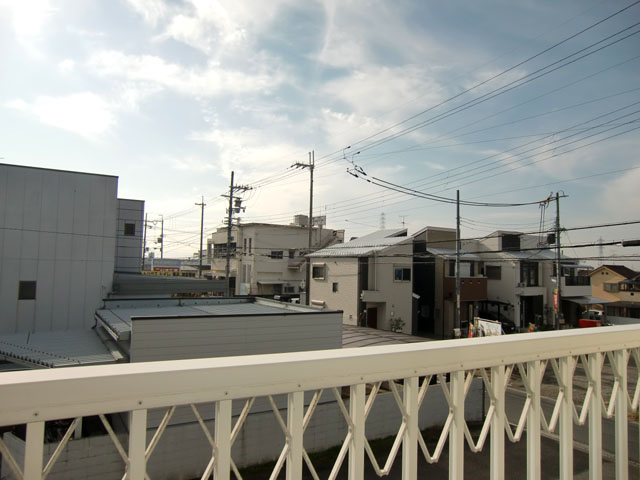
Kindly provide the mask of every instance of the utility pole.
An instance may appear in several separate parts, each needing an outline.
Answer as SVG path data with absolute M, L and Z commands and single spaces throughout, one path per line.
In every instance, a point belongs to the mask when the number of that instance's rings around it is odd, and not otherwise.
M 310 174 L 310 194 L 309 207 L 308 230 L 308 253 L 311 253 L 312 247 L 312 237 L 313 215 L 313 176 L 315 160 L 314 151 L 309 152 L 309 163 L 305 164 L 297 161 L 292 167 L 299 168 L 309 168 Z M 307 255 L 306 264 L 306 305 L 310 305 L 310 292 L 311 270 L 311 259 Z
M 164 239 L 164 233 L 163 235 L 164 229 L 164 219 L 162 214 L 161 217 L 161 233 L 160 240 L 161 248 L 160 246 L 161 254 L 161 259 L 163 259 L 163 255 Z
M 196 203 L 195 205 L 201 206 L 201 226 L 200 239 L 199 262 L 199 278 L 202 278 L 202 256 L 203 234 L 203 225 L 204 211 L 204 207 L 205 205 L 203 195 L 201 198 L 201 203 Z
M 456 297 L 455 328 L 461 328 L 461 294 L 460 271 L 460 252 L 461 248 L 460 225 L 460 193 L 457 189 L 456 204 L 456 281 Z
M 146 253 L 146 244 L 147 224 L 148 213 L 145 213 L 144 227 L 143 238 L 143 249 L 142 260 L 141 271 L 144 271 L 145 267 Z
M 560 258 L 561 252 L 560 227 L 560 211 L 559 198 L 560 200 L 559 192 L 556 192 L 555 200 L 556 202 L 556 256 L 555 260 L 556 266 L 556 278 L 557 290 L 554 302 L 558 308 L 554 308 L 555 316 L 555 329 L 559 329 L 561 312 L 561 283 L 562 279 Z
M 226 293 L 227 297 L 231 297 L 230 271 L 231 251 L 231 245 L 233 221 L 234 205 L 233 207 L 234 193 L 237 191 L 243 191 L 250 190 L 251 187 L 244 185 L 234 185 L 234 173 L 232 170 L 231 175 L 231 179 L 229 189 L 229 195 L 222 195 L 229 198 L 227 224 L 228 229 L 227 234 L 226 257 L 226 266 L 225 270 L 226 286 Z

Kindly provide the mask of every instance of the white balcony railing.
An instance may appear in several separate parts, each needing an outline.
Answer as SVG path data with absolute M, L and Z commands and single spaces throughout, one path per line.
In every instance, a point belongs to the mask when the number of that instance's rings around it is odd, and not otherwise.
M 26 424 L 24 459 L 17 458 L 5 442 L 0 442 L 4 462 L 18 479 L 41 479 L 48 475 L 79 422 L 75 420 L 46 464 L 43 459 L 45 421 L 100 415 L 120 455 L 126 479 L 147 479 L 146 463 L 158 444 L 177 405 L 191 405 L 200 425 L 205 427 L 196 405 L 205 402 L 215 402 L 215 423 L 212 434 L 207 431 L 202 441 L 209 442 L 211 455 L 207 464 L 202 466 L 203 478 L 227 479 L 239 473 L 232 457 L 232 446 L 244 426 L 254 398 L 267 396 L 283 434 L 284 446 L 274 468 L 272 479 L 284 468 L 287 480 L 301 479 L 304 463 L 314 478 L 318 476 L 305 447 L 304 434 L 323 390 L 332 392 L 347 426 L 344 441 L 329 477 L 334 479 L 343 463 L 347 461 L 349 479 L 363 479 L 366 457 L 378 475 L 388 474 L 400 450 L 403 478 L 416 479 L 419 455 L 423 455 L 430 464 L 438 461 L 448 438 L 449 446 L 449 478 L 463 478 L 465 441 L 473 452 L 481 450 L 490 432 L 490 478 L 505 478 L 505 438 L 517 443 L 526 429 L 528 479 L 541 479 L 541 432 L 559 430 L 559 478 L 568 479 L 573 475 L 573 424 L 589 425 L 590 478 L 602 478 L 602 417 L 615 417 L 615 478 L 624 479 L 628 476 L 628 413 L 638 409 L 640 387 L 637 381 L 630 397 L 628 371 L 636 372 L 640 361 L 640 326 L 623 326 L 469 339 L 354 349 L 58 369 L 0 373 L 0 426 Z M 378 464 L 367 439 L 366 422 L 382 385 L 392 393 L 403 420 L 384 466 Z M 418 425 L 419 412 L 435 389 L 441 391 L 449 409 L 439 441 L 432 451 L 427 447 Z M 488 399 L 486 420 L 477 439 L 472 436 L 465 420 L 465 397 L 475 376 L 486 384 Z M 519 418 L 507 418 L 505 402 L 508 380 L 518 370 L 527 395 Z M 556 374 L 558 393 L 550 419 L 541 407 L 541 387 L 545 369 Z M 128 449 L 124 448 L 104 414 L 129 411 Z M 588 385 L 582 406 L 577 410 L 573 397 L 574 370 L 582 362 Z M 148 409 L 168 409 L 148 442 Z M 611 396 L 603 395 L 602 372 L 604 363 L 613 373 Z M 272 396 L 286 394 L 286 416 L 281 416 Z M 232 413 L 232 400 L 248 399 L 241 412 Z M 509 419 L 517 425 L 513 431 Z

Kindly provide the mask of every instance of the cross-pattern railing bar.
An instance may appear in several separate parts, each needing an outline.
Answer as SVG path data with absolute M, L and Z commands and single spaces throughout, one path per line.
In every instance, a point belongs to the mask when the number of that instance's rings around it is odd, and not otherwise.
M 573 439 L 573 410 L 574 408 L 572 390 L 572 376 L 574 369 L 574 359 L 570 356 L 565 356 L 560 358 L 558 372 L 558 381 L 562 398 L 560 409 L 559 430 L 559 452 L 560 480 L 567 480 L 573 479 L 573 456 L 574 452 Z
M 527 394 L 527 398 L 530 402 L 527 412 L 527 480 L 541 480 L 541 457 L 540 452 L 541 442 L 540 438 L 542 414 L 541 413 L 540 386 L 542 378 L 542 366 L 540 360 L 534 360 L 527 363 L 526 386 Z
M 24 473 L 21 467 L 19 466 L 12 453 L 3 441 L 2 436 L 0 436 L 0 453 L 3 459 L 9 466 L 15 475 L 20 479 L 24 479 Z
M 177 406 L 171 406 L 165 413 L 161 422 L 157 428 L 154 434 L 145 451 L 145 457 L 146 461 L 147 461 L 155 449 L 170 420 L 174 413 Z
M 52 468 L 78 426 L 82 418 L 80 417 L 74 419 L 68 428 L 63 437 L 59 442 L 54 452 L 47 463 L 42 474 L 42 480 L 46 479 Z
M 493 480 L 504 480 L 505 476 L 504 462 L 505 434 L 504 435 L 506 422 L 505 413 L 505 368 L 502 364 L 491 368 L 491 389 L 493 393 L 493 402 L 495 406 L 495 412 L 491 420 L 490 461 L 490 478 Z
M 10 468 L 20 477 L 43 480 L 77 428 L 77 422 L 68 429 L 43 471 L 44 421 L 98 414 L 126 467 L 125 478 L 132 480 L 147 478 L 146 463 L 168 425 L 176 405 L 190 405 L 213 451 L 204 477 L 228 479 L 232 470 L 238 479 L 242 479 L 230 451 L 245 422 L 256 395 L 267 396 L 286 441 L 271 478 L 276 478 L 286 464 L 287 480 L 299 479 L 305 461 L 314 480 L 320 479 L 304 447 L 304 434 L 320 401 L 323 388 L 332 390 L 348 430 L 329 479 L 334 480 L 348 455 L 350 479 L 363 479 L 365 451 L 378 475 L 388 475 L 402 446 L 403 477 L 416 478 L 418 445 L 428 462 L 437 461 L 448 439 L 450 478 L 463 478 L 465 442 L 474 452 L 481 450 L 491 431 L 491 478 L 504 479 L 504 431 L 511 441 L 518 441 L 527 427 L 527 480 L 540 480 L 540 430 L 554 431 L 559 425 L 560 478 L 571 478 L 573 471 L 573 424 L 589 423 L 591 479 L 602 478 L 602 416 L 615 416 L 616 438 L 616 476 L 625 479 L 628 467 L 627 412 L 636 410 L 640 399 L 640 382 L 636 381 L 633 391 L 627 384 L 630 357 L 640 364 L 640 327 L 634 326 L 597 329 L 593 331 L 564 331 L 500 338 L 484 338 L 419 345 L 388 346 L 339 351 L 311 352 L 218 359 L 199 359 L 197 365 L 191 361 L 97 367 L 81 367 L 60 371 L 8 373 L 0 377 L 0 424 L 27 423 L 24 476 L 5 444 L 0 441 L 0 448 Z M 379 466 L 366 437 L 365 425 L 382 384 L 388 387 L 403 419 L 383 468 Z M 418 413 L 435 375 L 450 409 L 435 449 L 431 455 L 418 428 Z M 465 419 L 465 398 L 479 369 L 491 401 L 478 440 L 474 441 Z M 527 394 L 514 434 L 505 412 L 505 394 L 509 379 L 517 364 Z M 559 389 L 549 424 L 541 409 L 541 387 L 547 362 L 551 363 Z M 104 414 L 129 411 L 129 452 L 125 451 Z M 580 361 L 588 380 L 581 410 L 573 403 L 573 376 Z M 147 445 L 147 413 L 149 408 L 164 408 L 168 410 Z M 602 374 L 604 359 L 608 357 L 615 381 L 607 406 L 602 394 Z M 216 405 L 213 440 L 195 403 Z M 248 399 L 235 424 L 231 412 L 232 399 Z M 286 423 L 273 397 L 286 393 L 287 413 Z M 46 407 L 33 401 L 44 384 L 48 390 Z M 307 410 L 304 406 L 304 394 L 314 392 Z M 341 393 L 350 388 L 348 409 Z
M 351 440 L 349 443 L 349 453 L 348 474 L 350 480 L 363 480 L 364 476 L 364 461 L 365 423 L 365 410 L 366 388 L 365 384 L 350 385 L 349 413 L 353 427 L 351 427 Z
M 464 401 L 465 371 L 458 370 L 450 373 L 450 384 L 451 406 L 453 410 L 453 419 L 449 439 L 449 476 L 450 480 L 463 480 L 464 476 L 464 442 L 465 438 L 464 433 L 465 429 L 464 408 Z
M 290 434 L 289 449 L 287 456 L 286 475 L 286 480 L 299 480 L 302 476 L 302 461 L 303 441 L 304 395 L 304 391 L 295 391 L 288 394 L 287 423 L 287 427 Z
M 417 479 L 417 464 L 418 444 L 417 440 L 419 431 L 418 419 L 419 415 L 419 380 L 416 376 L 404 379 L 403 390 L 403 400 L 406 426 L 403 437 L 402 456 L 402 466 L 403 478 L 408 479 Z
M 45 423 L 43 420 L 38 422 L 32 422 L 27 424 L 24 464 L 24 480 L 41 480 L 42 476 L 43 452 L 44 433 Z
M 593 398 L 590 404 L 589 409 L 589 476 L 590 480 L 602 480 L 602 393 L 601 374 L 603 361 L 603 357 L 601 353 L 596 352 L 588 355 L 587 363 L 588 367 L 590 385 L 592 386 Z
M 147 420 L 147 410 L 144 409 L 130 411 L 129 418 L 129 441 L 128 460 L 126 472 L 123 479 L 132 480 L 141 480 L 145 478 L 146 470 L 146 458 L 145 454 L 146 446 Z
M 616 350 L 613 355 L 613 360 L 612 364 L 616 382 L 619 386 L 618 395 L 615 402 L 615 468 L 617 480 L 626 480 L 628 477 L 628 410 L 627 375 L 628 353 L 626 350 Z
M 231 443 L 229 440 L 231 435 L 232 415 L 232 400 L 219 400 L 215 406 L 214 440 L 215 442 L 213 459 L 215 459 L 213 472 L 215 480 L 229 480 L 230 476 L 231 454 Z
M 216 445 L 212 435 L 209 431 L 203 418 L 195 404 L 190 404 L 193 413 L 202 431 L 207 439 L 209 443 L 212 448 Z

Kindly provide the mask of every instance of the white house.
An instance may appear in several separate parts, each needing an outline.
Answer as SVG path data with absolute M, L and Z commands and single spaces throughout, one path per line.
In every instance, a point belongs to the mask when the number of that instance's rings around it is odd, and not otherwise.
M 270 295 L 297 295 L 303 289 L 305 277 L 304 254 L 308 253 L 308 229 L 306 225 L 306 216 L 298 215 L 294 224 L 286 225 L 259 223 L 248 223 L 232 227 L 230 273 L 232 289 L 235 284 L 235 294 Z M 227 227 L 216 230 L 207 241 L 207 257 L 211 267 L 212 277 L 224 278 L 226 274 Z M 344 230 L 333 230 L 315 226 L 312 230 L 312 249 L 319 249 L 344 240 Z
M 542 244 L 538 236 L 524 234 L 520 232 L 498 231 L 474 243 L 484 264 L 484 274 L 487 278 L 487 285 L 489 304 L 501 315 L 513 321 L 518 328 L 527 328 L 530 323 L 540 326 L 553 324 L 554 308 L 554 291 L 557 287 L 555 273 L 555 250 L 552 245 Z M 591 289 L 588 275 L 579 275 L 579 271 L 589 271 L 590 266 L 578 264 L 574 259 L 561 255 L 562 270 L 561 285 L 560 325 L 570 325 L 577 321 L 581 306 L 590 303 Z

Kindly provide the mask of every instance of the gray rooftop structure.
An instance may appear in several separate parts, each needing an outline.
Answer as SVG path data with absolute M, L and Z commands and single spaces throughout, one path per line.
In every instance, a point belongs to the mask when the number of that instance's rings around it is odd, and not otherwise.
M 85 365 L 94 365 L 114 363 L 118 360 L 118 355 L 114 356 L 111 351 L 93 330 L 68 330 L 31 333 L 21 333 L 0 336 L 0 357 L 8 361 L 32 367 L 41 367 L 52 368 Z
M 371 255 L 372 253 L 380 251 L 392 246 L 405 242 L 413 238 L 407 236 L 407 229 L 388 229 L 386 230 L 380 230 L 344 243 L 336 244 L 309 254 L 308 257 L 315 258 L 338 257 L 359 257 Z

